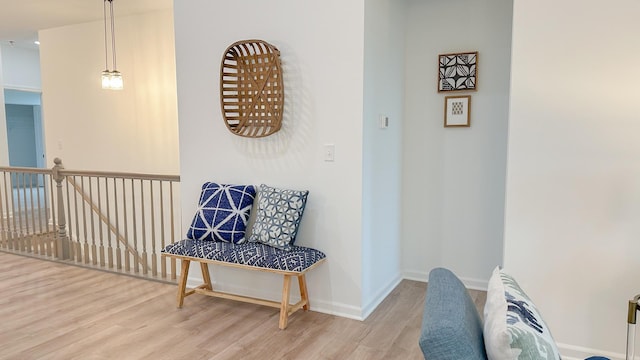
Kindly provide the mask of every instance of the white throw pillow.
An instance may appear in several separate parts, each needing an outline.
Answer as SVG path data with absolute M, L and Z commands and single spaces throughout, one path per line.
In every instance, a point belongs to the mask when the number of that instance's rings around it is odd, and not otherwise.
M 504 272 L 500 267 L 496 267 L 489 281 L 486 303 L 484 309 L 484 336 L 485 346 L 489 360 L 556 360 L 561 359 L 559 352 L 549 330 L 535 306 L 531 300 L 512 277 Z

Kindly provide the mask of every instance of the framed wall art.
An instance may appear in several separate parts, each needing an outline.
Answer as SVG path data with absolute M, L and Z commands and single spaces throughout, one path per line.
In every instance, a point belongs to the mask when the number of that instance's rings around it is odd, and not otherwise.
M 475 92 L 477 85 L 477 71 L 478 51 L 474 52 L 446 54 L 439 55 L 439 65 L 438 92 L 471 90 Z
M 470 115 L 471 95 L 465 95 L 461 96 L 445 96 L 444 127 L 470 127 Z

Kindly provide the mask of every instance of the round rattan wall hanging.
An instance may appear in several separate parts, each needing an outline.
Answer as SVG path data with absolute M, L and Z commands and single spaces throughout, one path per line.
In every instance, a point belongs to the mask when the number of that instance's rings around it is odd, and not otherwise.
M 279 49 L 262 40 L 242 40 L 234 43 L 227 48 L 222 59 L 220 73 L 220 96 L 222 113 L 226 124 L 229 130 L 236 135 L 255 138 L 268 136 L 280 130 L 283 116 L 284 98 L 284 89 Z

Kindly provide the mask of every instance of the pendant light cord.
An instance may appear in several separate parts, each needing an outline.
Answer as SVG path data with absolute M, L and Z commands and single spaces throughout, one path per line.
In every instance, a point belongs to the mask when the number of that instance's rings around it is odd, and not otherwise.
M 116 54 L 115 37 L 115 33 L 114 28 L 115 30 L 114 21 L 113 0 L 108 0 L 110 4 L 110 8 L 111 26 L 111 30 L 112 44 L 111 42 L 112 47 L 113 63 L 114 71 L 117 71 L 116 60 Z
M 106 4 L 108 0 L 104 0 L 103 6 L 104 26 L 104 36 L 105 56 L 105 70 L 109 71 L 108 62 L 108 49 L 107 20 L 106 18 L 107 8 Z

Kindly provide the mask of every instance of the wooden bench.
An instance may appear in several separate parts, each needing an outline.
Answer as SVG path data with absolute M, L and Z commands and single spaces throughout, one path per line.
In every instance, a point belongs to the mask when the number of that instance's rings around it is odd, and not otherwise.
M 247 242 L 240 244 L 202 240 L 193 240 L 187 239 L 169 245 L 162 250 L 162 256 L 181 260 L 181 272 L 178 285 L 177 302 L 178 309 L 183 306 L 184 298 L 195 293 L 221 298 L 280 308 L 279 328 L 283 330 L 287 327 L 289 316 L 300 309 L 310 310 L 305 274 L 326 260 L 326 255 L 319 251 L 308 247 L 292 246 L 290 250 L 282 250 L 261 243 Z M 213 289 L 209 271 L 208 264 L 218 265 L 272 273 L 283 275 L 282 300 L 279 302 L 222 292 Z M 199 262 L 203 276 L 203 284 L 191 289 L 186 288 L 188 273 L 191 261 Z M 301 300 L 295 304 L 289 304 L 291 281 L 294 276 L 298 279 Z

